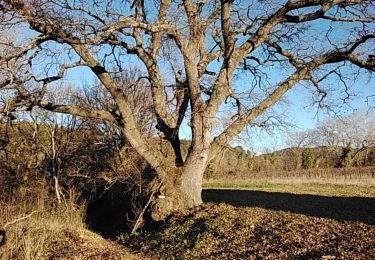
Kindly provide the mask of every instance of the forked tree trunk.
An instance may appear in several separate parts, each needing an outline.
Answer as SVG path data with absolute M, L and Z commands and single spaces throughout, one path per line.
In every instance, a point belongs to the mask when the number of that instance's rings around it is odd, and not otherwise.
M 202 204 L 202 188 L 203 176 L 209 160 L 211 139 L 212 120 L 204 120 L 203 116 L 197 112 L 192 118 L 192 122 L 194 122 L 192 141 L 186 160 L 183 163 L 181 167 L 175 167 L 175 171 L 173 173 L 167 172 L 167 174 L 159 174 L 159 177 L 164 176 L 164 178 L 161 178 L 162 183 L 162 187 L 160 190 L 160 194 L 153 204 L 152 213 L 152 218 L 155 220 L 162 220 L 172 213 L 187 209 L 193 208 Z

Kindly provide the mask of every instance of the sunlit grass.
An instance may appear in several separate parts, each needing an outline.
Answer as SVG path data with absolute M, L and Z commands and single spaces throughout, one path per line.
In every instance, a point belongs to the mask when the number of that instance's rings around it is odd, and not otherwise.
M 47 187 L 41 185 L 32 189 L 24 189 L 11 194 L 7 197 L 2 197 L 0 203 L 0 227 L 19 218 L 32 213 L 28 218 L 8 226 L 6 230 L 7 234 L 7 244 L 0 249 L 0 259 L 23 259 L 27 260 L 36 259 L 45 259 L 49 253 L 54 250 L 54 242 L 64 239 L 69 234 L 73 234 L 77 236 L 85 230 L 84 217 L 84 208 L 78 207 L 74 200 L 74 196 L 64 203 L 60 205 L 54 204 L 54 200 L 47 191 Z
M 290 184 L 270 182 L 249 183 L 243 182 L 236 182 L 230 183 L 226 182 L 210 182 L 204 184 L 203 189 L 225 189 L 248 190 L 258 191 L 277 192 L 282 192 L 296 194 L 308 194 L 326 196 L 352 196 L 371 197 L 375 197 L 375 186 L 371 185 L 350 185 L 323 183 L 298 183 Z

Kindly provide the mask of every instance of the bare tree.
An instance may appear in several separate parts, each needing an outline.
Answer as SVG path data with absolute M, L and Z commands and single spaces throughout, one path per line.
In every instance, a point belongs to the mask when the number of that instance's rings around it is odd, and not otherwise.
M 161 219 L 174 211 L 200 205 L 203 174 L 210 160 L 216 157 L 224 147 L 244 129 L 272 106 L 277 105 L 288 91 L 303 82 L 310 86 L 319 107 L 328 107 L 335 100 L 347 101 L 351 97 L 350 83 L 367 71 L 375 72 L 374 49 L 374 2 L 367 0 L 295 0 L 284 1 L 258 0 L 250 1 L 217 0 L 197 1 L 190 0 L 180 1 L 162 0 L 158 1 L 64 0 L 0 0 L 1 18 L 1 32 L 16 28 L 20 31 L 18 40 L 1 42 L 2 53 L 0 61 L 1 88 L 4 99 L 2 113 L 7 114 L 37 106 L 46 110 L 105 120 L 118 126 L 131 145 L 156 171 L 155 187 L 160 187 L 157 198 L 153 202 L 153 219 Z M 98 79 L 113 101 L 114 106 L 109 109 L 52 103 L 44 98 L 44 87 L 64 79 L 66 71 L 86 66 Z M 136 119 L 136 112 L 118 79 L 124 69 L 134 62 L 142 64 L 145 70 L 139 80 L 146 79 L 149 85 L 156 128 L 170 144 L 175 154 L 174 161 L 164 157 L 163 152 L 144 135 Z M 191 129 L 191 142 L 188 154 L 185 159 L 181 153 L 179 134 L 185 117 Z M 212 134 L 215 119 L 221 111 L 233 110 L 230 122 L 221 133 Z M 331 80 L 337 81 L 337 85 L 330 85 Z M 334 90 L 335 95 L 330 95 L 330 90 Z
M 375 119 L 373 114 L 362 111 L 358 111 L 345 117 L 337 118 L 330 118 L 318 124 L 316 128 L 312 131 L 312 135 L 315 137 L 316 145 L 322 145 L 337 149 L 340 148 L 353 150 L 350 160 L 353 161 L 362 153 L 375 146 Z

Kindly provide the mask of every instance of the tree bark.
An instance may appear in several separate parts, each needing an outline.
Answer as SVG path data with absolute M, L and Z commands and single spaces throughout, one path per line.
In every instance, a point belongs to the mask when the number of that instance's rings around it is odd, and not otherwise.
M 161 180 L 162 182 L 157 196 L 155 199 L 151 209 L 151 216 L 153 220 L 158 221 L 165 219 L 169 215 L 175 212 L 196 207 L 202 204 L 202 185 L 203 175 L 206 168 L 208 155 L 206 152 L 202 154 L 196 154 L 189 156 L 183 167 L 176 168 L 174 172 L 169 174 L 167 179 Z M 156 183 L 155 187 L 159 187 Z

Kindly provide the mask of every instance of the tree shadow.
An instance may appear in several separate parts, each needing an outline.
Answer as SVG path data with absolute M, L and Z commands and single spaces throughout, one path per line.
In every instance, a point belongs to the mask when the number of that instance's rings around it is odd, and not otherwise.
M 234 206 L 259 207 L 267 209 L 285 211 L 317 217 L 327 218 L 342 221 L 357 221 L 374 225 L 375 223 L 375 198 L 357 197 L 333 197 L 314 195 L 295 194 L 276 192 L 253 191 L 243 190 L 211 189 L 203 190 L 202 197 L 205 202 L 222 202 L 230 204 Z

